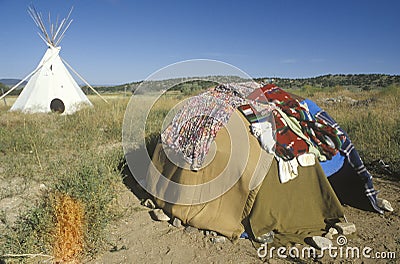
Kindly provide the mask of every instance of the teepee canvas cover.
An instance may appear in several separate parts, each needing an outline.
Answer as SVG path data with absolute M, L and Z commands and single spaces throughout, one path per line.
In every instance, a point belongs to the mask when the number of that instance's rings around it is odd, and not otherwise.
M 71 114 L 78 110 L 81 106 L 92 106 L 91 103 L 68 71 L 65 65 L 90 88 L 101 97 L 95 89 L 89 84 L 64 60 L 59 55 L 60 49 L 59 44 L 63 38 L 72 21 L 70 18 L 72 8 L 67 17 L 58 24 L 58 18 L 56 24 L 51 24 L 49 15 L 49 25 L 47 29 L 43 21 L 41 13 L 38 13 L 33 6 L 28 8 L 29 13 L 39 30 L 38 34 L 48 47 L 46 52 L 36 69 L 8 91 L 0 97 L 0 99 L 4 97 L 19 86 L 26 80 L 30 78 L 26 86 L 9 111 L 18 110 L 24 112 L 32 113 L 39 112 L 49 112 L 54 111 L 67 114 Z M 103 97 L 102 99 L 107 102 Z
M 56 111 L 70 114 L 78 110 L 79 106 L 86 105 L 92 105 L 73 78 L 64 65 L 59 55 L 60 48 L 49 45 L 49 47 L 38 66 L 39 70 L 32 76 L 22 92 L 13 105 L 10 110 L 20 110 L 24 112 L 45 112 Z

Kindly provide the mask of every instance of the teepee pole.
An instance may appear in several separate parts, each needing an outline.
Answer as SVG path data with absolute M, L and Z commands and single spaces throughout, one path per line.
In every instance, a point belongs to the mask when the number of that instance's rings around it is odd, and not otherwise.
M 72 68 L 73 67 L 69 65 L 64 59 L 60 57 L 61 59 L 73 73 L 77 75 L 90 89 L 91 87 L 91 90 L 97 94 L 104 102 L 108 103 L 108 101 L 97 92 L 87 81 Z
M 65 33 L 66 32 L 73 21 L 72 18 L 64 29 L 63 31 L 58 38 L 59 39 L 54 39 L 55 43 L 55 46 L 59 46 L 58 45 L 64 37 Z
M 10 93 L 18 87 L 25 81 L 29 78 L 39 70 L 43 67 L 43 64 L 42 64 L 33 71 L 23 79 L 14 86 L 9 90 L 1 96 L 0 95 L 0 100 L 4 98 Z
M 73 10 L 73 6 L 72 6 L 67 17 L 63 19 L 60 25 L 59 25 L 55 34 L 53 37 L 53 41 L 58 44 L 55 44 L 56 47 L 59 43 L 60 43 L 62 38 L 66 31 L 69 27 L 73 20 L 71 19 L 70 21 L 70 17 L 71 15 Z M 61 31 L 62 31 L 61 35 L 58 37 L 57 37 L 60 32 Z M 66 22 L 67 24 L 67 25 L 65 24 Z
M 65 21 L 65 17 L 64 20 L 63 18 L 59 26 L 57 27 L 55 28 L 57 28 L 55 33 L 53 39 L 56 39 L 58 34 L 62 28 L 64 23 L 65 23 L 66 19 Z

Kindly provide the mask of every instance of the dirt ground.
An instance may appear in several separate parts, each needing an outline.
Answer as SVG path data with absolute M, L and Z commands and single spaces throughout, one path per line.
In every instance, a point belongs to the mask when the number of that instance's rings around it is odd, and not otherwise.
M 166 222 L 153 221 L 149 213 L 150 209 L 141 205 L 139 200 L 144 197 L 133 188 L 122 190 L 120 196 L 120 204 L 126 208 L 126 216 L 113 226 L 110 234 L 111 242 L 106 251 L 98 258 L 88 263 L 96 263 L 264 263 L 400 263 L 400 219 L 399 215 L 400 189 L 400 182 L 382 177 L 374 179 L 376 189 L 380 191 L 379 197 L 389 200 L 394 208 L 394 212 L 385 212 L 384 216 L 377 213 L 364 211 L 347 206 L 343 207 L 348 221 L 356 224 L 357 234 L 347 237 L 347 244 L 336 251 L 338 257 L 334 258 L 326 254 L 321 258 L 309 258 L 300 256 L 291 258 L 287 252 L 282 254 L 289 257 L 286 258 L 278 257 L 275 250 L 273 258 L 268 257 L 260 258 L 257 254 L 257 248 L 249 239 L 240 239 L 236 244 L 229 241 L 212 244 L 210 235 L 206 236 L 202 230 L 188 230 L 183 227 L 177 228 Z M 373 250 L 365 252 L 371 256 L 378 252 L 379 256 L 387 256 L 393 251 L 396 257 L 392 255 L 385 259 L 378 259 L 358 258 L 350 252 L 347 259 L 345 253 L 347 247 L 356 247 L 360 249 L 360 255 L 362 255 L 362 250 L 368 247 Z M 335 236 L 332 245 L 337 246 Z M 298 250 L 303 246 L 297 245 Z M 342 249 L 342 257 L 339 256 Z
M 387 255 L 392 251 L 395 255 L 394 259 L 392 255 L 385 259 L 372 259 L 352 257 L 346 258 L 344 252 L 341 258 L 337 250 L 338 257 L 334 258 L 326 254 L 321 258 L 310 258 L 304 257 L 290 258 L 286 251 L 287 258 L 278 257 L 276 249 L 272 257 L 259 258 L 257 254 L 258 245 L 254 245 L 249 239 L 241 239 L 235 243 L 228 241 L 221 243 L 212 243 L 210 234 L 206 236 L 202 230 L 185 230 L 185 227 L 177 228 L 166 222 L 161 222 L 153 220 L 150 214 L 150 209 L 141 205 L 141 200 L 147 197 L 137 187 L 133 180 L 132 176 L 128 176 L 120 192 L 118 202 L 124 210 L 124 215 L 119 221 L 112 224 L 109 231 L 110 243 L 105 245 L 105 249 L 97 259 L 83 261 L 90 264 L 101 263 L 232 263 L 394 263 L 400 263 L 400 182 L 386 177 L 374 177 L 375 188 L 380 191 L 379 197 L 389 200 L 394 208 L 394 212 L 387 212 L 383 215 L 354 208 L 344 205 L 345 214 L 348 220 L 356 225 L 357 230 L 356 234 L 347 237 L 347 244 L 341 248 L 346 251 L 345 246 L 359 248 L 360 252 L 367 247 L 374 250 L 368 255 L 372 255 L 376 252 Z M 30 189 L 29 194 L 2 199 L 0 207 L 4 209 L 9 221 L 15 221 L 17 214 L 15 209 L 29 201 L 40 193 L 41 185 Z M 332 243 L 337 247 L 335 236 Z M 297 248 L 301 250 L 302 246 L 298 245 Z M 0 223 L 0 232 L 2 227 Z

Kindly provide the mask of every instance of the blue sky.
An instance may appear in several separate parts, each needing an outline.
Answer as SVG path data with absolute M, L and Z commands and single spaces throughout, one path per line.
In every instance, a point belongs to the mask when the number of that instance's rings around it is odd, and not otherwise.
M 65 17 L 73 5 L 73 22 L 61 44 L 61 56 L 92 84 L 118 84 L 142 80 L 155 71 L 172 63 L 192 59 L 209 59 L 218 60 L 234 65 L 254 77 L 274 76 L 279 77 L 309 77 L 332 73 L 375 73 L 400 74 L 400 1 L 393 0 L 309 1 L 304 0 L 226 1 L 187 1 L 71 0 L 0 0 L 0 78 L 22 78 L 34 69 L 47 48 L 37 34 L 37 30 L 26 9 L 31 3 L 46 16 L 50 11 L 52 16 Z

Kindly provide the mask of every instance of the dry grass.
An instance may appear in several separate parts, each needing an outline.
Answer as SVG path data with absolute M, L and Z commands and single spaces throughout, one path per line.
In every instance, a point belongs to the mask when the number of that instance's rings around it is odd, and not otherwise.
M 34 192 L 40 183 L 46 185 L 51 195 L 32 195 L 16 208 L 8 211 L 0 207 L 0 254 L 42 254 L 53 255 L 59 262 L 76 261 L 99 254 L 107 240 L 107 228 L 116 218 L 116 202 L 117 193 L 123 186 L 119 169 L 124 160 L 121 145 L 122 124 L 129 97 L 117 96 L 106 96 L 110 103 L 105 105 L 99 98 L 89 97 L 96 107 L 84 109 L 71 116 L 64 116 L 53 114 L 40 114 L 28 115 L 6 112 L 11 104 L 7 107 L 0 101 L 0 202 Z M 382 91 L 355 92 L 339 89 L 332 91 L 322 89 L 314 90 L 300 91 L 300 95 L 308 97 L 316 102 L 338 121 L 341 126 L 348 132 L 370 169 L 376 160 L 384 160 L 396 176 L 400 173 L 400 117 L 399 113 L 400 99 L 400 87 L 389 87 Z M 166 94 L 154 105 L 146 124 L 146 141 L 150 142 L 158 137 L 162 122 L 170 109 L 184 97 L 178 94 Z M 373 97 L 378 99 L 374 104 L 355 107 L 344 104 L 324 105 L 319 103 L 320 98 L 347 96 L 361 101 Z M 8 215 L 21 211 L 17 221 L 10 221 Z
M 79 263 L 80 258 L 84 249 L 84 230 L 86 225 L 85 220 L 85 210 L 82 203 L 68 195 L 62 194 L 56 194 L 54 200 L 55 227 L 54 234 L 53 254 L 55 262 Z
M 120 213 L 119 208 L 114 207 L 116 198 L 123 185 L 119 167 L 123 160 L 123 153 L 121 147 L 121 127 L 128 98 L 120 96 L 109 96 L 109 105 L 96 98 L 90 98 L 95 107 L 83 109 L 75 114 L 69 116 L 54 114 L 23 114 L 16 112 L 7 112 L 8 108 L 0 107 L 0 255 L 12 254 L 23 256 L 35 256 L 39 254 L 52 255 L 63 262 L 73 260 L 78 257 L 89 258 L 102 250 L 107 240 L 107 227 Z M 47 188 L 45 194 L 39 190 L 41 184 Z M 21 261 L 28 260 L 21 257 Z

